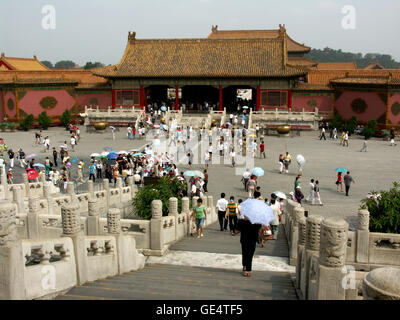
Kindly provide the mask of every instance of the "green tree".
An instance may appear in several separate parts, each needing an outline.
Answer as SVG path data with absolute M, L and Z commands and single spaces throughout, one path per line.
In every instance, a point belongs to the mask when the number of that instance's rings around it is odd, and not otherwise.
M 50 126 L 51 124 L 51 120 L 49 116 L 47 114 L 45 110 L 44 112 L 40 113 L 38 119 L 39 124 L 42 129 L 47 130 Z
M 378 129 L 378 125 L 377 120 L 373 119 L 369 121 L 368 122 L 363 131 L 363 134 L 366 139 L 368 139 L 372 137 L 376 132 Z
M 21 128 L 25 131 L 27 131 L 33 127 L 34 122 L 34 118 L 33 114 L 29 114 L 25 119 L 20 122 L 20 124 Z
M 75 67 L 76 65 L 73 61 L 67 60 L 64 60 L 60 61 L 55 64 L 55 68 L 60 69 L 70 69 Z
M 161 200 L 162 204 L 163 216 L 167 216 L 169 212 L 169 198 L 174 197 L 178 198 L 178 211 L 182 210 L 181 209 L 181 199 L 182 199 L 184 190 L 186 190 L 186 183 L 179 181 L 176 177 L 172 178 L 168 176 L 161 177 L 156 185 L 148 185 L 140 189 L 136 194 L 132 201 L 133 208 L 136 213 L 141 217 L 146 220 L 150 220 L 152 216 L 151 209 L 151 204 L 153 200 Z
M 332 127 L 337 128 L 337 130 L 340 130 L 342 128 L 343 122 L 342 116 L 339 114 L 337 114 L 333 117 L 332 122 Z
M 348 121 L 345 123 L 344 127 L 344 131 L 348 131 L 350 135 L 353 134 L 358 125 L 356 116 L 352 116 L 352 118 Z
M 54 68 L 54 64 L 53 66 L 52 62 L 45 60 L 47 61 L 41 61 L 42 64 L 51 69 Z
M 367 197 L 361 201 L 361 209 L 367 209 L 370 214 L 370 232 L 391 233 L 400 233 L 400 184 L 394 181 L 393 186 L 389 191 L 382 190 L 379 193 L 374 191 L 370 193 Z
M 91 63 L 93 62 L 87 62 L 84 67 L 84 69 L 88 70 L 89 69 L 104 67 L 104 64 L 100 63 L 102 62 L 97 62 Z
M 71 116 L 70 112 L 67 108 L 63 113 L 60 119 L 61 124 L 65 127 L 68 127 L 69 123 L 70 125 Z

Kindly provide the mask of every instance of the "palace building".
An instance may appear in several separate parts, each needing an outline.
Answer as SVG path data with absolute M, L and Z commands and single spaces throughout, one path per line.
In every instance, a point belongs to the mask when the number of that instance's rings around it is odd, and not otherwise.
M 378 62 L 363 69 L 358 69 L 355 63 L 323 63 L 305 58 L 311 48 L 292 39 L 287 33 L 284 25 L 280 25 L 278 30 L 219 30 L 217 26 L 213 26 L 210 34 L 204 38 L 184 39 L 138 39 L 135 32 L 129 32 L 125 51 L 119 64 L 91 70 L 60 70 L 48 69 L 35 58 L 31 59 L 11 58 L 2 54 L 0 61 L 0 120 L 18 121 L 28 114 L 36 116 L 45 111 L 56 121 L 66 108 L 76 114 L 86 106 L 97 106 L 101 109 L 111 107 L 143 108 L 150 104 L 160 105 L 164 102 L 173 109 L 185 107 L 186 112 L 202 112 L 200 106 L 206 103 L 217 110 L 237 111 L 239 92 L 245 92 L 245 100 L 240 102 L 255 110 L 276 109 L 298 111 L 313 111 L 318 107 L 318 112 L 329 119 L 337 112 L 346 120 L 355 115 L 361 123 L 376 118 L 381 126 L 400 126 L 400 70 L 384 69 Z

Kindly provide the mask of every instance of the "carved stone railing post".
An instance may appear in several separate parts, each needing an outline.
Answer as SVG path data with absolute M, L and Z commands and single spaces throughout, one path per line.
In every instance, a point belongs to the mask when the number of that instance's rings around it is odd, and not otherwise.
M 169 216 L 173 216 L 175 219 L 174 223 L 175 233 L 175 240 L 178 240 L 178 231 L 179 221 L 178 223 L 179 218 L 178 207 L 178 199 L 174 197 L 170 197 L 172 198 L 169 198 Z
M 1 268 L 0 277 L 0 300 L 6 300 L 25 299 L 25 294 L 24 271 L 25 265 L 22 250 L 21 242 L 17 241 L 16 216 L 16 206 L 9 201 L 3 200 L 0 203 L 0 264 Z
M 71 202 L 77 202 L 77 199 L 74 188 L 74 183 L 72 182 L 68 182 L 67 185 L 67 189 L 66 191 L 69 196 L 70 196 Z
M 294 210 L 293 215 L 292 228 L 291 228 L 289 252 L 290 264 L 291 266 L 295 266 L 296 264 L 298 248 L 297 247 L 299 234 L 298 231 L 298 224 L 301 218 L 304 217 L 304 208 L 302 207 L 296 207 Z
M 109 180 L 107 179 L 103 179 L 103 188 L 105 192 L 106 198 L 106 208 L 107 212 L 108 212 L 110 201 L 110 189 Z
M 213 198 L 213 196 L 208 196 L 208 214 L 207 218 L 208 222 L 208 224 L 210 224 L 217 220 L 215 219 L 217 218 L 216 215 L 214 203 Z
M 301 264 L 304 263 L 305 259 L 303 259 L 303 255 L 305 255 L 306 237 L 307 237 L 306 226 L 306 219 L 303 215 L 298 221 L 298 244 L 297 248 L 298 250 L 297 254 L 296 269 L 296 288 L 300 290 L 301 278 L 301 271 L 304 266 Z
M 28 197 L 30 196 L 30 194 L 29 181 L 28 176 L 26 172 L 23 172 L 22 175 L 22 179 L 23 183 L 25 186 L 25 196 Z
M 187 197 L 183 197 L 182 200 L 182 210 L 181 214 L 184 214 L 186 218 L 187 224 L 186 234 L 190 234 L 191 222 L 191 218 L 190 203 L 190 199 Z
M 89 199 L 94 199 L 94 185 L 92 180 L 88 180 L 87 182 L 87 186 L 88 190 Z
M 100 216 L 98 201 L 94 199 L 89 199 L 88 204 L 88 215 L 87 219 L 88 229 L 88 236 L 95 236 L 100 235 L 99 220 L 99 214 Z
M 107 214 L 107 223 L 108 233 L 115 235 L 116 234 L 120 234 L 121 232 L 120 214 L 120 210 L 116 208 L 110 208 Z
M 308 299 L 309 273 L 311 262 L 311 258 L 314 256 L 318 257 L 319 252 L 320 236 L 320 230 L 323 219 L 321 216 L 311 216 L 306 219 L 306 234 L 305 255 L 303 252 L 303 260 L 301 264 L 302 266 L 300 280 L 300 290 L 302 294 L 302 298 L 306 300 Z
M 69 237 L 73 240 L 76 263 L 77 277 L 78 284 L 82 284 L 86 282 L 88 278 L 87 254 L 84 235 L 82 231 L 80 221 L 79 206 L 77 202 L 73 202 L 69 204 L 62 206 L 61 209 L 63 231 L 63 235 Z
M 135 198 L 134 197 L 136 193 L 137 189 L 135 188 L 136 186 L 134 183 L 134 178 L 133 176 L 129 176 L 127 179 L 128 187 L 130 187 L 131 193 L 131 198 Z
M 362 288 L 364 300 L 400 300 L 400 268 L 388 267 L 381 268 L 375 269 L 365 275 L 363 282 L 363 288 Z
M 358 213 L 357 239 L 356 260 L 359 263 L 369 263 L 369 224 L 370 215 L 368 210 L 359 210 Z
M 51 193 L 51 182 L 47 182 L 47 180 L 43 186 L 43 193 L 44 197 L 47 201 L 48 205 L 48 214 L 50 215 L 54 214 L 53 201 L 54 203 Z
M 313 258 L 313 265 L 311 266 L 310 275 L 309 294 L 308 299 L 313 300 L 345 300 L 345 296 L 346 290 L 344 285 L 345 275 L 342 271 L 346 260 L 347 235 L 348 231 L 348 223 L 342 219 L 332 218 L 328 218 L 323 221 L 321 225 L 320 237 L 319 256 L 318 260 Z
M 153 254 L 158 255 L 163 255 L 164 251 L 164 236 L 162 222 L 162 204 L 161 200 L 152 200 L 152 217 L 150 222 L 151 230 L 151 237 L 150 246 Z
M 13 199 L 14 203 L 16 203 L 18 211 L 18 213 L 25 213 L 24 200 L 23 201 L 22 189 L 20 186 L 14 185 L 12 190 L 13 194 Z
M 28 238 L 33 240 L 37 240 L 40 239 L 39 217 L 40 205 L 40 197 L 38 196 L 30 196 L 28 202 L 29 200 L 29 210 L 27 214 L 27 226 Z
M 7 182 L 7 178 L 5 174 L 0 174 L 0 178 L 1 184 L 2 185 L 4 186 L 4 190 L 5 198 L 6 200 L 10 200 L 12 199 L 12 195 L 10 195 L 10 194 Z

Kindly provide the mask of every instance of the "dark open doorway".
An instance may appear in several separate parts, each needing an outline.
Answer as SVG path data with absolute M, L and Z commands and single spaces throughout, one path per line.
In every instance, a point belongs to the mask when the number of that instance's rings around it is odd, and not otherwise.
M 229 113 L 241 113 L 243 109 L 241 107 L 246 106 L 254 110 L 256 105 L 256 89 L 252 87 L 244 85 L 237 85 L 235 86 L 230 86 L 223 89 L 223 105 Z

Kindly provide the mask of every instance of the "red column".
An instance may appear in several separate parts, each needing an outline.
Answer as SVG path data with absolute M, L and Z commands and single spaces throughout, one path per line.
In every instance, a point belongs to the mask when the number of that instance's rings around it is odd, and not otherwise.
M 144 109 L 144 90 L 143 85 L 140 85 L 140 96 L 139 94 L 140 102 L 140 108 L 143 109 Z
M 179 87 L 177 84 L 175 88 L 176 92 L 176 96 L 175 107 L 176 110 L 179 110 Z
M 147 89 L 144 89 L 144 106 L 146 109 L 147 105 Z
M 223 90 L 221 84 L 219 87 L 219 111 L 223 111 Z
M 260 87 L 261 86 L 257 85 L 256 96 L 256 111 L 259 111 L 260 107 Z
M 112 89 L 112 109 L 114 109 L 116 105 L 116 90 Z
M 288 94 L 287 105 L 288 109 L 292 110 L 292 90 L 288 90 Z

